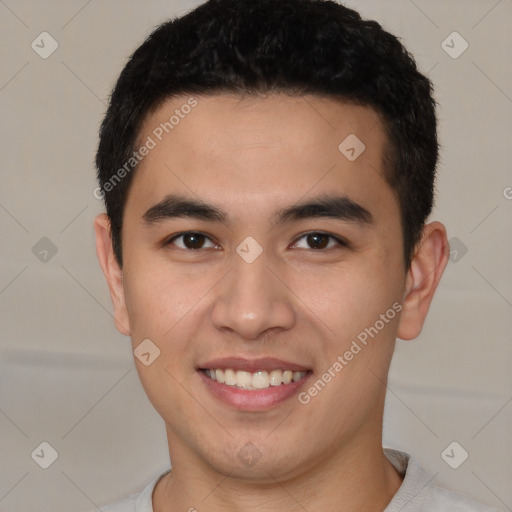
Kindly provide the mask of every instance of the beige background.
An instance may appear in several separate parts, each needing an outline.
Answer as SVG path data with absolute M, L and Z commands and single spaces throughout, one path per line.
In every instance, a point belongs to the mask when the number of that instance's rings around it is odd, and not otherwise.
M 98 128 L 111 89 L 128 56 L 157 24 L 198 4 L 194 1 L 0 0 L 0 105 L 1 109 L 0 266 L 0 512 L 55 512 L 91 510 L 142 488 L 169 463 L 163 422 L 151 406 L 138 382 L 129 341 L 114 330 L 108 292 L 95 257 L 92 221 L 103 205 L 93 197 L 95 174 L 93 163 Z M 435 84 L 439 110 L 442 151 L 435 218 L 445 222 L 455 246 L 468 248 L 449 264 L 423 333 L 415 342 L 398 342 L 391 373 L 385 422 L 385 445 L 412 452 L 440 483 L 505 510 L 512 510 L 512 352 L 511 333 L 512 283 L 512 188 L 510 145 L 512 121 L 512 0 L 494 0 L 352 0 L 345 3 L 374 18 L 400 37 Z M 470 454 L 458 469 L 449 468 L 440 454 L 454 440 Z M 33 40 L 45 30 L 58 42 L 58 49 L 45 60 L 30 47 Z M 468 50 L 454 60 L 440 45 L 455 30 L 470 44 Z M 57 461 L 43 470 L 30 455 L 45 440 L 59 453 Z M 51 240 L 58 252 L 43 263 L 31 250 L 43 236 Z M 207 500 L 197 508 L 208 510 Z

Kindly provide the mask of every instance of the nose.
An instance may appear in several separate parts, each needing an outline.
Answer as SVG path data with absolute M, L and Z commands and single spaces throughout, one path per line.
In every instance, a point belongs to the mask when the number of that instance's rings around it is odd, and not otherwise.
M 212 322 L 217 329 L 233 331 L 246 340 L 257 340 L 268 330 L 287 330 L 292 328 L 296 320 L 296 314 L 293 305 L 293 294 L 284 283 L 285 281 L 275 268 L 271 268 L 264 252 L 254 262 L 248 263 L 238 256 L 234 254 L 233 268 L 219 284 L 215 303 L 212 312 Z

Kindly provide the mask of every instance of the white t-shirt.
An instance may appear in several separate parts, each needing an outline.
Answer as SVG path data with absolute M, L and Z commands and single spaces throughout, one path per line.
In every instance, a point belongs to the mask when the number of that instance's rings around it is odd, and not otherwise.
M 383 512 L 496 512 L 496 510 L 473 500 L 462 494 L 456 493 L 436 486 L 429 475 L 425 472 L 415 459 L 406 453 L 395 450 L 385 448 L 384 453 L 391 463 L 404 478 L 401 486 L 391 501 Z M 133 494 L 122 500 L 101 508 L 103 512 L 153 512 L 152 501 L 152 493 L 159 479 L 171 470 L 158 474 L 140 493 Z

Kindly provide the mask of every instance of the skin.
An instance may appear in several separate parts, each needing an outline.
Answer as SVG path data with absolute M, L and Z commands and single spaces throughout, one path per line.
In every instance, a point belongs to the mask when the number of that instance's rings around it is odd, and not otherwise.
M 419 335 L 435 291 L 449 257 L 445 227 L 437 221 L 426 225 L 409 270 L 404 266 L 402 232 L 397 198 L 383 177 L 381 161 L 386 140 L 380 118 L 373 109 L 314 96 L 299 98 L 278 94 L 250 99 L 221 94 L 210 97 L 196 97 L 198 104 L 139 164 L 127 198 L 122 234 L 123 266 L 120 270 L 112 250 L 108 219 L 104 213 L 95 219 L 97 254 L 111 292 L 116 326 L 121 333 L 131 337 L 133 350 L 148 337 L 162 352 L 149 367 L 134 359 L 144 390 L 165 423 L 173 471 L 159 480 L 153 495 L 154 512 L 170 512 L 188 510 L 234 511 L 341 510 L 383 511 L 403 481 L 382 452 L 382 422 L 387 376 L 396 338 L 411 339 Z M 219 357 L 274 357 L 301 364 L 313 370 L 313 382 L 326 371 L 366 327 L 372 326 L 396 302 L 404 308 L 305 406 L 294 397 L 265 411 L 240 411 L 218 400 L 207 389 L 195 368 L 201 363 Z M 372 224 L 328 218 L 306 218 L 275 226 L 271 220 L 279 208 L 332 192 L 348 197 L 372 213 Z M 166 219 L 149 226 L 141 219 L 145 212 L 171 192 L 210 203 L 226 211 L 230 224 L 187 218 Z M 139 136 L 141 142 L 189 99 L 185 96 L 167 101 L 146 119 Z M 355 134 L 367 147 L 352 163 L 337 148 L 349 134 Z M 250 265 L 235 252 L 238 245 L 250 235 L 264 250 Z M 347 247 L 330 240 L 328 248 L 314 249 L 303 234 L 320 232 L 346 239 Z M 207 235 L 200 249 L 187 249 L 182 238 L 166 245 L 170 237 L 188 230 Z M 248 441 L 257 448 L 261 458 L 251 467 L 237 456 Z

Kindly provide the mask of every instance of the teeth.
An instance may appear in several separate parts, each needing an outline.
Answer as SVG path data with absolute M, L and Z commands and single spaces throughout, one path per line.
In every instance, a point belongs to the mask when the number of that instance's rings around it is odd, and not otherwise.
M 236 374 L 234 370 L 228 369 L 224 371 L 224 383 L 232 386 L 236 385 Z
M 245 388 L 250 388 L 252 384 L 252 378 L 251 373 L 244 371 L 237 371 L 235 376 L 236 380 L 236 384 L 238 387 Z M 219 369 L 215 371 L 219 372 Z
M 252 373 L 245 371 L 236 371 L 232 369 L 208 369 L 204 372 L 211 378 L 227 385 L 244 389 L 266 389 L 272 386 L 278 386 L 282 384 L 288 384 L 293 381 L 296 382 L 303 378 L 307 372 L 293 372 L 289 370 L 272 370 L 270 373 L 266 371 L 259 371 Z
M 270 384 L 273 386 L 281 385 L 282 381 L 282 371 L 280 370 L 272 370 L 270 373 Z
M 258 371 L 252 375 L 252 377 L 251 381 L 252 387 L 259 389 L 264 389 L 269 387 L 270 385 L 270 378 L 268 372 L 264 371 Z

